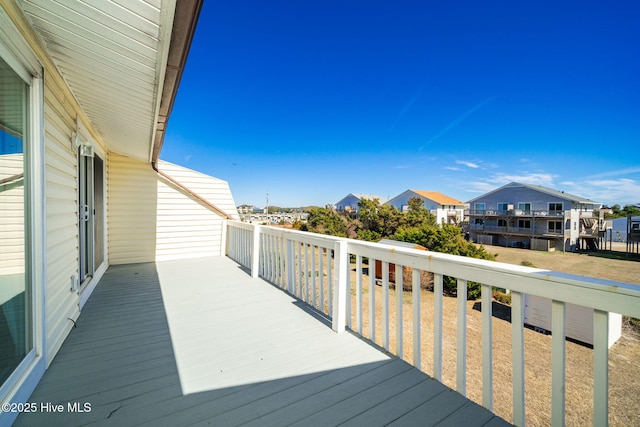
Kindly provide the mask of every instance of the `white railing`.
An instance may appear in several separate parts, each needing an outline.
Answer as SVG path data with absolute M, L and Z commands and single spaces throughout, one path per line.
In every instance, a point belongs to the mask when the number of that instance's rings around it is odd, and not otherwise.
M 390 310 L 395 310 L 396 319 L 402 319 L 404 270 L 410 271 L 412 284 L 420 284 L 422 272 L 433 273 L 433 319 L 427 319 L 433 329 L 433 377 L 442 382 L 443 366 L 443 281 L 445 276 L 456 278 L 458 295 L 467 295 L 467 282 L 481 283 L 481 322 L 482 405 L 492 411 L 494 406 L 492 338 L 492 287 L 511 290 L 511 321 L 513 422 L 517 425 L 525 425 L 525 405 L 524 294 L 552 299 L 552 376 L 551 419 L 553 425 L 565 425 L 566 307 L 569 303 L 594 309 L 593 350 L 593 394 L 594 426 L 608 425 L 608 385 L 609 311 L 640 319 L 640 287 L 632 285 L 489 261 L 270 227 L 258 226 L 229 221 L 228 226 L 227 255 L 251 270 L 253 277 L 258 275 L 305 301 L 330 317 L 335 331 L 340 332 L 347 327 L 376 343 L 376 329 L 381 330 L 381 346 L 390 351 Z M 466 396 L 467 307 L 466 298 L 458 298 L 457 307 L 456 360 L 456 390 Z M 424 319 L 421 307 L 420 286 L 411 286 L 411 319 L 412 363 L 422 369 L 421 323 Z M 403 359 L 405 334 L 402 320 L 395 323 L 395 354 Z M 390 269 L 392 265 L 395 272 L 395 308 L 390 307 Z M 380 283 L 380 303 L 376 302 L 376 287 Z M 366 297 L 369 306 L 364 305 L 364 288 L 371 290 Z

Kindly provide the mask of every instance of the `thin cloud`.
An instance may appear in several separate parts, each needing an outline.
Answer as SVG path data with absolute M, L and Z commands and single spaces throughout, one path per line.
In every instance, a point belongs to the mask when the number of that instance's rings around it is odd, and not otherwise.
M 398 123 L 407 112 L 413 105 L 421 95 L 424 89 L 423 85 L 413 96 L 403 107 L 398 114 L 395 120 L 389 129 L 387 133 L 392 133 Z
M 640 183 L 636 180 L 624 178 L 619 179 L 597 180 L 586 180 L 583 185 L 576 185 L 576 191 L 581 188 L 584 192 L 583 196 L 599 202 L 604 203 L 609 205 L 618 204 L 622 206 L 640 202 Z
M 475 163 L 467 161 L 459 160 L 458 159 L 455 163 L 457 164 L 466 166 L 474 169 L 479 168 L 479 165 Z
M 589 176 L 589 179 L 598 179 L 610 177 L 640 173 L 640 167 L 631 167 L 633 168 L 622 169 L 605 172 Z
M 427 145 L 430 144 L 452 129 L 456 127 L 470 115 L 488 103 L 497 98 L 495 96 L 486 99 L 450 123 L 443 129 L 437 134 L 430 139 L 427 143 Z

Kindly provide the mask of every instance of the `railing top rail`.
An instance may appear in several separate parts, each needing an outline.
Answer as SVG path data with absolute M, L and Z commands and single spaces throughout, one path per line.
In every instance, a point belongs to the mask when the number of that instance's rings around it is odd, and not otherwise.
M 227 224 L 230 226 L 243 229 L 249 230 L 253 230 L 255 225 L 253 224 L 243 222 L 235 220 L 228 220 Z
M 520 292 L 630 316 L 640 318 L 640 285 L 631 284 L 528 267 L 435 252 L 406 248 L 378 243 L 349 239 L 274 227 L 260 226 L 263 232 L 274 233 L 295 241 L 328 247 L 342 240 L 347 241 L 347 249 L 349 253 L 466 280 L 487 284 Z
M 332 246 L 344 238 L 321 234 L 283 228 L 270 226 L 261 226 L 262 233 L 276 236 L 285 237 L 288 239 L 299 241 L 302 243 L 306 243 L 326 247 Z M 237 221 L 229 221 L 229 224 L 233 226 L 239 226 L 240 228 L 253 229 L 254 224 L 249 224 Z
M 588 307 L 635 317 L 640 316 L 640 285 L 631 284 L 528 267 L 434 252 L 354 240 L 349 239 L 348 249 L 350 253 L 433 272 L 449 276 L 490 285 Z

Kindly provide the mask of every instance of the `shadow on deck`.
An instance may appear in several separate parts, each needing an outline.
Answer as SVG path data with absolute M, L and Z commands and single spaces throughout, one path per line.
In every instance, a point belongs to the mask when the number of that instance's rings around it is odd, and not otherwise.
M 300 302 L 260 279 L 252 279 L 227 257 L 110 267 L 84 308 L 82 315 L 29 401 L 64 406 L 61 413 L 41 412 L 23 414 L 15 421 L 17 426 L 40 425 L 222 425 L 390 425 L 509 425 L 501 419 L 397 358 L 382 352 L 350 333 L 336 334 L 323 322 L 300 307 Z M 70 413 L 69 404 L 86 411 Z

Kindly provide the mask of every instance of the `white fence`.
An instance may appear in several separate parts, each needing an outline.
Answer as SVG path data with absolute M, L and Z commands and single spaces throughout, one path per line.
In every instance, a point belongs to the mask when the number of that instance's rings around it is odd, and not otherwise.
M 412 284 L 420 283 L 423 272 L 433 273 L 433 319 L 429 319 L 433 329 L 433 377 L 442 382 L 443 350 L 443 281 L 445 276 L 457 279 L 457 295 L 466 295 L 468 280 L 481 284 L 481 313 L 482 405 L 493 411 L 492 300 L 492 286 L 511 290 L 511 319 L 513 418 L 515 425 L 525 425 L 524 312 L 524 295 L 528 294 L 552 299 L 552 378 L 551 417 L 553 425 L 564 425 L 565 417 L 566 349 L 566 303 L 593 308 L 594 332 L 594 354 L 593 382 L 594 426 L 608 425 L 608 351 L 609 311 L 640 318 L 640 287 L 626 284 L 495 262 L 309 233 L 229 221 L 228 226 L 227 255 L 252 271 L 252 276 L 264 278 L 308 303 L 331 318 L 333 330 L 340 333 L 346 326 L 376 342 L 376 323 L 381 331 L 381 342 L 384 349 L 390 350 L 390 309 L 395 311 L 396 318 L 403 319 L 402 286 L 404 271 L 410 271 Z M 466 396 L 467 305 L 465 298 L 457 298 L 456 390 Z M 420 286 L 411 286 L 412 323 L 410 328 L 414 366 L 421 368 L 421 322 L 424 314 L 421 309 Z M 402 321 L 395 323 L 395 353 L 403 358 L 404 327 Z M 375 289 L 377 275 L 381 284 L 381 303 L 376 305 L 375 292 L 367 293 L 368 309 L 363 307 L 364 281 L 369 290 Z M 395 308 L 390 308 L 390 264 L 395 268 Z M 364 312 L 368 313 L 368 331 L 364 330 Z M 372 272 L 378 260 L 382 271 Z M 351 269 L 355 263 L 355 275 Z

